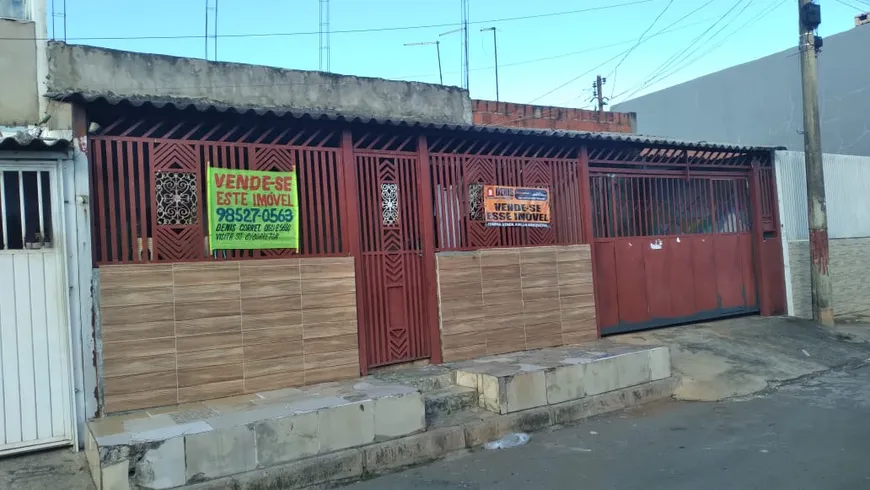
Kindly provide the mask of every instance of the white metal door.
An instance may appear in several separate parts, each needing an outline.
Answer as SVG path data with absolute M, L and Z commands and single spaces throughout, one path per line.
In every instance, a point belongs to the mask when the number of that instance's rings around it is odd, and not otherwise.
M 63 228 L 57 170 L 54 166 L 11 166 L 0 163 L 0 287 L 0 455 L 28 450 L 72 443 L 74 438 L 70 370 L 70 352 L 63 263 Z

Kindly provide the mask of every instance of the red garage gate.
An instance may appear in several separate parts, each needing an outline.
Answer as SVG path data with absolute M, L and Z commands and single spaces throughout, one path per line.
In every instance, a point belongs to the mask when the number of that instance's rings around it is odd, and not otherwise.
M 782 310 L 781 285 L 781 249 L 773 172 L 763 153 L 749 153 L 740 148 L 726 147 L 688 149 L 632 145 L 620 146 L 590 145 L 588 150 L 589 180 L 589 210 L 586 215 L 592 237 L 596 287 L 596 302 L 600 332 L 604 335 L 746 314 L 774 315 Z
M 647 328 L 758 311 L 752 237 L 752 216 L 749 195 L 749 180 L 747 176 L 670 175 L 666 172 L 650 174 L 592 172 L 591 179 L 593 221 L 600 322 L 604 334 Z

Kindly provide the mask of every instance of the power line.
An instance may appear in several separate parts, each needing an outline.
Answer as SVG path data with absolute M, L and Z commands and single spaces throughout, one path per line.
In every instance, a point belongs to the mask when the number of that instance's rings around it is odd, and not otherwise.
M 671 29 L 671 27 L 677 24 L 700 10 L 704 7 L 710 4 L 714 0 L 710 0 L 700 7 L 690 12 L 649 37 L 644 38 L 643 35 L 636 40 L 636 44 L 631 48 L 618 54 L 617 56 L 592 69 L 594 70 L 620 56 L 626 55 L 641 44 L 653 38 L 666 33 L 696 25 L 697 23 Z M 570 84 L 588 74 L 590 72 L 586 72 L 570 80 L 542 95 L 532 100 L 530 103 L 540 99 Z M 699 21 L 698 23 L 705 22 L 703 21 Z
M 845 1 L 846 0 L 835 0 L 839 3 L 863 13 L 868 11 L 868 7 L 860 7 Z
M 672 76 L 702 59 L 723 45 L 726 41 L 739 32 L 748 27 L 756 23 L 787 3 L 789 0 L 781 0 L 780 2 L 771 4 L 760 13 L 740 26 L 736 29 L 728 34 L 715 45 L 681 66 L 677 67 L 668 73 L 660 76 L 655 80 L 649 80 L 643 83 L 640 87 L 635 89 L 636 86 L 629 90 L 635 90 L 626 97 L 629 98 L 653 83 L 657 83 Z M 625 93 L 624 91 L 620 96 Z
M 690 50 L 702 39 L 720 23 L 726 19 L 736 8 L 742 4 L 744 0 L 738 0 L 734 5 L 700 34 L 697 36 L 684 48 L 680 52 L 673 55 L 655 69 L 648 78 L 646 82 L 641 82 L 641 85 L 650 83 L 671 67 L 678 60 L 685 54 Z M 636 85 L 612 98 L 617 98 L 636 87 Z
M 469 25 L 506 22 L 561 16 L 615 9 L 652 2 L 656 0 L 636 0 L 628 2 L 566 11 L 474 21 L 468 22 Z M 443 23 L 439 24 L 413 25 L 405 26 L 333 30 L 330 34 L 351 34 L 413 30 L 435 28 L 461 27 L 461 23 Z M 202 39 L 202 35 L 167 35 L 84 37 L 68 38 L 69 41 L 100 41 L 123 40 L 161 40 Z M 246 33 L 236 34 L 221 34 L 219 38 L 249 38 L 282 37 L 320 35 L 320 31 L 301 31 L 299 32 Z M 9 38 L 5 37 L 0 40 L 50 40 L 41 38 Z
M 615 86 L 617 70 L 633 51 L 642 43 L 645 36 L 655 25 L 668 10 L 674 2 L 674 0 L 669 0 L 669 1 L 664 8 L 654 19 L 650 25 L 646 28 L 638 39 L 637 43 L 628 50 L 625 55 L 617 64 L 612 71 L 610 75 L 608 75 L 613 81 L 612 85 L 611 98 L 612 98 L 615 91 Z

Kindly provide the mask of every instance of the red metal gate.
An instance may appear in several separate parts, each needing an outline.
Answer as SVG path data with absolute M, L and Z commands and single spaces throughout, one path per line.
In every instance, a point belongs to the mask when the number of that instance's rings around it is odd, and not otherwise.
M 356 152 L 355 156 L 360 223 L 360 273 L 357 277 L 362 322 L 365 333 L 365 355 L 367 368 L 429 358 L 431 353 L 427 309 L 427 279 L 425 269 L 423 235 L 421 213 L 421 193 L 416 156 L 409 155 Z
M 687 175 L 607 173 L 593 171 L 591 177 L 598 311 L 602 335 L 715 318 L 759 311 L 752 240 L 752 217 L 748 175 Z

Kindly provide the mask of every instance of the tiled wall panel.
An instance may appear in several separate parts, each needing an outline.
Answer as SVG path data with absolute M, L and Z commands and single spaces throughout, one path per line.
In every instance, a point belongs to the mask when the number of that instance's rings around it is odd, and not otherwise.
M 481 250 L 470 252 L 443 252 L 437 257 L 442 348 L 445 361 L 453 361 L 522 350 L 556 346 L 591 341 L 597 338 L 590 249 L 588 245 Z
M 253 261 L 105 266 L 100 269 L 100 292 L 103 388 L 105 408 L 107 413 L 204 400 L 359 376 L 354 269 L 352 257 Z

